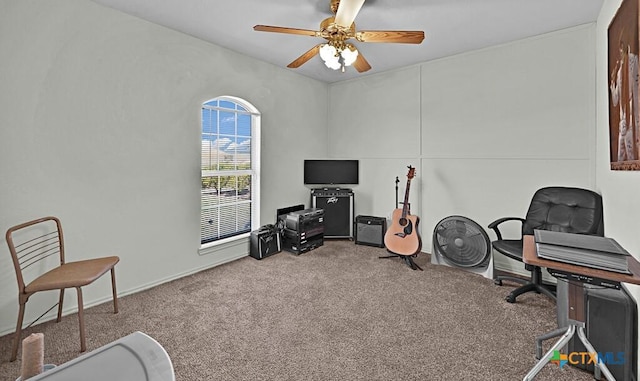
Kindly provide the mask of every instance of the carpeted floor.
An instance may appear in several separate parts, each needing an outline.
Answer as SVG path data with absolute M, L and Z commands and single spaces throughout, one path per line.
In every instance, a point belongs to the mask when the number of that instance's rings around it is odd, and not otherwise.
M 259 261 L 248 257 L 132 295 L 120 298 L 120 314 L 112 315 L 112 303 L 107 303 L 86 310 L 87 347 L 92 350 L 135 331 L 145 332 L 163 345 L 172 359 L 177 380 L 521 380 L 535 363 L 535 336 L 556 328 L 555 305 L 544 296 L 530 293 L 518 298 L 518 304 L 509 304 L 503 299 L 513 286 L 496 286 L 491 279 L 455 268 L 431 265 L 427 254 L 420 254 L 416 261 L 425 271 L 413 271 L 399 259 L 379 259 L 387 250 L 355 244 L 347 240 L 325 240 L 324 246 L 299 256 L 283 252 Z M 46 322 L 26 331 L 23 338 L 33 331 L 45 334 L 45 362 L 61 364 L 80 355 L 76 314 L 63 317 L 62 323 Z M 577 369 L 548 364 L 535 380 L 593 380 L 593 375 Z M 20 360 L 8 363 L 12 336 L 0 337 L 0 380 L 14 381 L 20 371 Z M 545 350 L 554 343 L 545 342 Z

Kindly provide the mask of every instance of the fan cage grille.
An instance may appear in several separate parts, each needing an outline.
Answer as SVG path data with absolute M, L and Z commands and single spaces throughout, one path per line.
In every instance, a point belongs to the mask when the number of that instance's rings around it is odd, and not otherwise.
M 491 254 L 491 249 L 489 237 L 482 227 L 472 220 L 466 217 L 460 216 L 449 216 L 437 223 L 433 235 L 434 249 L 448 262 L 456 266 L 467 268 L 477 267 L 484 264 L 489 258 Z

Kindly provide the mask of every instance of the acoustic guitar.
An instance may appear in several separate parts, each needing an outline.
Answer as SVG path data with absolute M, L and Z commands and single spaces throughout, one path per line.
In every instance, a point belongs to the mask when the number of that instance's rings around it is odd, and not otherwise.
M 408 166 L 409 170 L 407 176 L 407 181 L 403 205 L 402 209 L 398 208 L 393 211 L 391 224 L 385 234 L 384 241 L 387 249 L 395 254 L 405 256 L 411 256 L 417 254 L 421 248 L 421 239 L 418 233 L 417 227 L 419 222 L 418 216 L 410 215 L 410 207 L 409 200 L 410 184 L 412 179 L 415 175 L 415 168 Z

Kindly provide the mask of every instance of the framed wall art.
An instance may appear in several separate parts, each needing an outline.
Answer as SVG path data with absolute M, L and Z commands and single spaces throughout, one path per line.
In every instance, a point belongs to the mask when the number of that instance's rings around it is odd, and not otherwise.
M 639 6 L 640 0 L 623 0 L 608 29 L 609 121 L 610 153 L 611 170 L 640 170 L 640 123 L 638 67 L 638 54 L 640 47 L 638 35 L 639 21 Z

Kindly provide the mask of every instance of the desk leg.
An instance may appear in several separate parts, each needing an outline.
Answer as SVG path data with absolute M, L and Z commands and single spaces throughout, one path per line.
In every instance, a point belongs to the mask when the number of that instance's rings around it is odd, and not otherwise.
M 553 355 L 554 351 L 559 350 L 565 346 L 570 340 L 576 331 L 576 325 L 571 324 L 568 328 L 564 334 L 556 344 L 551 348 L 549 350 L 530 371 L 524 378 L 523 381 L 529 381 L 534 379 L 537 374 L 551 359 Z
M 594 366 L 594 378 L 598 380 L 600 379 L 600 371 L 603 373 L 607 380 L 612 381 L 616 381 L 614 377 L 611 373 L 606 365 L 601 361 L 599 356 L 597 362 Z M 577 334 L 580 339 L 584 345 L 587 351 L 591 353 L 597 353 L 596 351 L 587 338 L 583 327 L 578 327 Z
M 539 360 L 542 358 L 542 347 L 543 341 L 549 339 L 553 338 L 558 337 L 564 334 L 568 329 L 567 327 L 563 327 L 555 330 L 543 335 L 537 337 L 536 340 L 536 359 Z
M 571 324 L 562 337 L 539 361 L 524 378 L 523 381 L 532 381 L 537 374 L 550 360 L 555 350 L 559 350 L 567 344 L 573 336 L 576 333 L 588 352 L 596 354 L 597 352 L 588 340 L 584 331 L 584 327 Z M 617 381 L 611 373 L 605 363 L 598 358 L 597 362 L 594 366 L 594 377 L 596 380 L 600 380 L 601 372 L 608 381 Z M 558 329 L 546 335 L 545 339 L 558 336 Z

